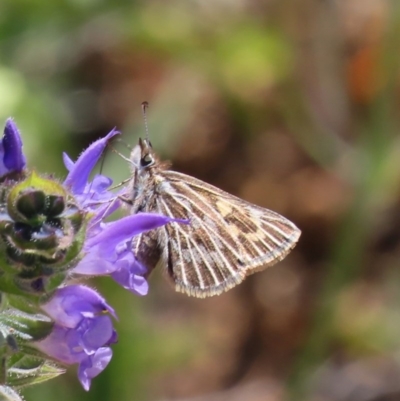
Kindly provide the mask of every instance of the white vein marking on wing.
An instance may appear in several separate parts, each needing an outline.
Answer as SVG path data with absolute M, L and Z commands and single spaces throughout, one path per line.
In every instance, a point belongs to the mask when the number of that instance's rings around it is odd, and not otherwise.
M 278 213 L 273 211 L 254 204 L 220 189 L 219 188 L 191 176 L 171 170 L 168 170 L 168 178 L 171 183 L 180 182 L 178 183 L 183 183 L 192 187 L 195 187 L 203 191 L 206 191 L 215 195 L 215 197 L 226 199 L 228 198 L 232 199 L 233 198 L 235 202 L 240 202 L 252 207 L 256 213 L 257 213 L 261 216 L 265 214 L 266 209 L 271 215 L 271 220 L 280 220 L 284 217 Z
M 273 247 L 268 243 L 263 240 L 263 236 L 252 230 L 251 229 L 247 223 L 246 220 L 241 220 L 241 223 L 247 227 L 248 227 L 249 231 L 251 231 L 251 234 L 255 235 L 260 242 L 271 252 L 275 251 L 274 250 L 274 247 Z M 261 255 L 265 255 L 267 253 L 266 252 L 259 248 L 254 242 L 255 241 L 248 240 L 248 244 L 249 242 L 253 248 Z M 264 234 L 264 230 L 258 225 L 258 227 Z M 246 237 L 246 234 L 244 234 L 247 239 L 249 237 Z M 255 221 L 254 224 L 257 224 Z
M 191 255 L 191 259 L 193 263 L 196 273 L 199 279 L 199 285 L 201 289 L 204 289 L 205 287 L 204 281 L 199 267 L 196 260 L 195 256 L 193 253 L 193 249 L 189 242 L 191 242 L 189 236 L 184 233 L 183 234 L 185 235 L 185 239 L 187 244 L 187 248 L 189 251 Z M 209 269 L 211 273 L 213 271 Z
M 283 242 L 276 238 L 276 237 L 266 230 L 263 230 L 264 235 L 268 236 L 272 241 L 273 242 L 280 248 L 282 247 Z
M 257 236 L 258 240 L 262 243 L 269 252 L 265 252 L 252 241 L 248 241 L 249 243 L 255 250 L 260 256 L 250 260 L 251 264 L 258 263 L 259 260 L 264 260 L 265 264 L 269 261 L 274 259 L 279 252 L 280 254 L 281 242 L 277 242 L 276 238 L 270 234 L 265 232 L 265 233 L 273 242 L 279 246 L 279 250 L 275 248 L 268 243 L 264 241 L 262 237 L 255 232 L 252 232 Z M 190 188 L 190 186 L 185 184 L 188 190 L 190 190 L 193 195 L 197 197 L 200 201 L 222 220 L 225 225 L 226 223 L 222 216 L 213 209 L 208 203 L 204 202 L 201 196 L 197 194 L 194 190 Z M 242 220 L 242 224 L 246 224 L 246 220 Z M 233 270 L 229 269 L 231 272 Z M 209 236 L 211 239 L 212 240 L 211 236 Z M 264 232 L 265 231 L 260 228 Z M 267 257 L 267 259 L 264 258 Z
M 206 183 L 202 186 L 194 180 L 190 179 L 192 180 L 188 183 L 182 180 L 180 181 L 181 185 L 185 185 L 188 190 L 195 196 L 213 213 L 218 216 L 219 219 L 223 221 L 224 224 L 227 224 L 221 215 L 215 211 L 215 209 L 206 202 L 204 202 L 201 196 L 195 191 L 191 187 L 195 187 L 200 189 L 204 191 L 205 189 L 219 198 L 226 201 L 224 197 L 221 197 L 221 193 L 224 194 L 224 192 L 218 193 L 218 189 L 215 190 Z M 260 214 L 260 218 L 264 222 L 265 222 L 263 218 L 261 218 L 265 214 L 259 206 L 253 207 L 253 205 L 245 201 L 241 200 L 243 202 L 255 212 Z M 274 212 L 267 209 L 269 213 L 268 218 L 271 220 L 282 221 L 282 216 Z M 271 234 L 263 230 L 264 233 L 277 245 L 281 248 L 282 242 L 278 240 Z M 271 246 L 263 241 L 262 238 L 258 237 L 261 242 L 266 246 L 266 248 L 273 252 L 275 250 Z M 265 252 L 260 251 L 260 249 L 253 244 L 258 252 L 264 254 Z M 179 176 L 186 177 L 186 176 L 176 172 L 171 172 Z M 281 230 L 277 229 L 275 230 L 279 232 Z M 243 219 L 242 222 L 246 222 Z M 236 200 L 236 197 L 233 198 Z M 229 202 L 226 203 L 229 204 Z M 276 215 L 276 217 L 273 216 Z
M 213 245 L 215 249 L 219 254 L 221 258 L 225 262 L 225 266 L 229 271 L 231 275 L 236 276 L 237 272 L 233 269 L 218 245 L 216 243 L 213 237 L 209 232 L 201 219 L 196 216 L 197 220 L 203 227 L 203 231 L 208 237 Z M 214 230 L 213 235 L 217 236 L 221 243 L 223 243 L 227 249 L 239 260 L 239 256 L 233 248 Z M 176 195 L 172 198 L 184 209 L 190 214 L 195 215 L 188 207 L 185 203 L 180 200 Z M 207 262 L 205 258 L 203 258 L 208 269 L 213 276 L 218 286 L 219 280 L 215 276 L 213 269 Z M 165 208 L 167 208 L 170 215 L 172 218 L 171 212 L 168 208 L 165 201 L 160 197 L 161 200 Z M 225 276 L 218 265 L 219 264 L 215 264 L 224 278 Z M 199 198 L 205 206 L 210 207 L 204 201 Z M 183 235 L 187 235 L 182 229 L 178 228 L 182 233 Z M 196 204 L 192 202 L 195 207 L 200 208 Z M 197 245 L 195 241 L 191 239 L 193 244 Z M 197 247 L 200 254 L 202 253 Z M 214 210 L 213 212 L 219 216 Z M 213 210 L 212 208 L 209 209 Z
M 189 190 L 202 204 L 205 208 L 209 210 L 209 217 L 213 215 L 221 222 L 220 226 L 225 227 L 227 224 L 221 214 L 216 211 L 209 203 L 204 201 L 203 197 L 202 197 L 192 189 L 185 183 L 180 183 L 186 186 L 187 190 Z M 219 239 L 229 250 L 232 254 L 233 253 L 238 259 L 240 255 L 236 251 L 230 244 L 226 242 L 224 238 L 217 232 L 212 233 L 219 237 Z M 189 212 L 193 213 L 185 204 L 179 201 L 178 197 L 174 197 L 175 202 L 176 201 Z M 185 197 L 185 199 L 191 203 L 195 208 L 204 213 L 204 211 L 195 203 L 190 200 L 190 198 Z M 204 222 L 201 219 L 198 220 L 202 223 Z M 231 236 L 232 240 L 236 240 L 236 239 Z M 209 234 L 207 230 L 204 231 Z M 229 234 L 229 230 L 224 230 L 227 231 Z
M 196 217 L 198 221 L 202 226 L 203 224 L 203 231 L 207 233 L 207 234 L 214 246 L 216 251 L 218 252 L 221 258 L 225 261 L 225 265 L 228 265 L 228 270 L 232 273 L 230 274 L 236 275 L 236 272 L 231 270 L 229 261 L 226 259 L 223 253 L 219 248 L 215 242 L 214 242 L 209 233 L 205 230 L 203 222 L 197 217 Z M 209 263 L 206 257 L 202 258 L 214 280 L 216 286 L 217 286 L 221 283 L 215 273 L 214 269 Z M 187 236 L 195 248 L 196 248 L 200 255 L 204 254 L 203 253 L 200 249 L 196 241 L 191 237 L 187 234 L 183 232 L 184 235 Z M 214 263 L 216 267 L 220 272 L 222 277 L 224 278 L 225 276 L 221 270 L 220 267 L 214 259 Z
M 179 255 L 183 280 L 184 284 L 188 287 L 189 285 L 184 267 L 184 261 L 181 249 L 181 241 L 180 243 L 179 231 L 183 234 L 188 242 L 188 237 L 179 226 L 179 223 L 171 223 L 174 229 L 176 234 L 175 236 L 179 244 Z M 200 288 L 204 289 L 204 281 L 197 263 L 194 264 L 196 273 L 200 286 Z M 162 202 L 164 209 L 169 217 L 174 218 L 168 206 L 161 196 L 159 199 Z M 193 261 L 195 259 L 190 246 L 187 246 L 191 253 Z
M 184 268 L 184 264 L 182 252 L 181 244 L 179 235 L 175 235 L 178 245 L 178 251 L 180 263 L 180 267 L 182 275 L 182 280 L 185 285 L 188 286 L 188 281 L 186 275 L 185 269 Z M 174 230 L 175 230 L 176 234 L 178 234 L 177 231 L 179 231 L 179 227 L 178 223 L 170 223 Z M 168 207 L 165 204 L 167 214 L 169 214 L 169 217 L 174 218 L 171 213 Z M 199 283 L 201 279 L 199 276 Z
M 175 180 L 180 183 L 190 184 L 190 186 L 196 187 L 202 190 L 206 189 L 208 192 L 213 193 L 216 197 L 220 197 L 221 195 L 224 191 L 221 190 L 207 183 L 185 174 L 170 170 L 169 169 L 168 174 L 171 183 L 174 179 Z
M 288 219 L 286 219 L 278 213 L 273 211 L 251 203 L 244 200 L 236 196 L 232 195 L 227 192 L 195 178 L 175 171 L 167 171 L 171 179 L 175 179 L 180 183 L 184 183 L 188 188 L 193 187 L 197 188 L 203 191 L 206 191 L 213 194 L 217 197 L 222 199 L 226 201 L 228 197 L 233 200 L 233 204 L 241 203 L 245 204 L 252 209 L 252 211 L 258 219 L 264 220 L 267 211 L 268 213 L 268 220 L 273 221 L 283 222 Z M 287 222 L 291 223 L 290 221 Z
M 268 231 L 264 229 L 258 224 L 257 224 L 257 220 L 253 222 L 259 226 L 258 227 L 263 234 L 262 236 L 256 232 L 253 231 L 252 233 L 256 235 L 258 240 L 268 249 L 274 254 L 275 252 L 276 254 L 276 249 L 269 244 L 267 243 L 263 240 L 263 235 L 265 236 L 269 237 L 274 244 L 276 244 L 280 249 L 282 246 L 283 242 L 278 239 Z M 278 228 L 274 225 L 267 222 L 263 219 L 261 219 L 264 224 L 266 224 L 271 227 L 278 232 L 280 232 L 285 236 L 283 237 L 287 238 L 285 234 Z M 259 251 L 259 253 L 266 253 L 264 252 L 260 252 L 260 250 L 252 241 L 248 241 Z M 249 227 L 246 223 L 246 220 L 241 220 L 242 224 L 244 224 L 248 227 Z M 248 230 L 252 231 L 251 228 Z
M 262 220 L 265 225 L 267 225 L 272 228 L 277 232 L 281 234 L 284 237 L 288 239 L 290 239 L 292 237 L 292 233 L 289 233 L 289 234 L 285 232 L 275 225 L 265 220 Z
M 268 260 L 273 259 L 276 255 L 278 250 L 276 249 L 267 242 L 265 242 L 262 236 L 258 235 L 253 231 L 254 234 L 257 235 L 258 240 L 265 246 L 265 248 L 269 250 L 270 255 L 258 247 L 254 242 L 250 241 L 249 242 L 251 245 L 260 256 L 268 256 Z M 222 219 L 225 225 L 226 223 L 222 216 L 213 209 L 208 203 L 204 202 L 201 196 L 188 185 L 185 183 L 187 189 L 215 214 L 221 219 Z M 259 226 L 260 230 L 262 230 L 263 234 L 269 237 L 273 243 L 275 243 L 280 249 L 282 246 L 282 242 L 280 241 L 270 233 L 264 230 Z M 251 231 L 250 227 L 246 224 L 246 220 L 241 220 L 242 224 L 246 225 L 249 229 Z M 282 221 L 281 217 L 278 221 Z M 256 261 L 260 258 L 255 258 Z M 249 208 L 253 206 L 248 205 Z M 225 202 L 225 198 L 220 198 L 223 199 Z
M 287 219 L 279 214 L 279 213 L 273 211 L 269 209 L 263 208 L 257 205 L 254 205 L 250 203 L 250 205 L 252 209 L 252 211 L 255 215 L 255 217 L 264 221 L 266 215 L 268 215 L 268 220 L 282 222 L 287 221 Z M 249 202 L 243 201 L 247 203 Z
M 216 286 L 218 286 L 220 283 L 212 267 L 209 263 L 207 259 L 207 258 L 204 257 L 202 258 L 208 270 L 212 276 L 214 280 Z M 189 235 L 182 231 L 182 234 L 185 235 L 187 241 L 188 240 L 192 243 L 193 247 L 197 249 L 199 256 L 203 254 L 200 249 L 197 243 Z M 196 260 L 192 252 L 192 247 L 189 247 L 192 255 L 193 260 L 196 261 Z M 196 267 L 198 270 L 197 262 L 194 263 L 196 263 Z M 203 287 L 202 287 L 200 288 L 205 288 Z
M 213 240 L 207 230 L 204 229 L 204 225 L 202 221 L 196 216 L 195 216 L 200 224 L 203 225 L 203 230 L 209 237 L 215 248 L 219 253 L 221 257 L 225 260 L 225 264 L 228 266 L 228 270 L 234 275 L 237 273 L 231 269 L 229 263 L 223 254 Z M 184 235 L 186 239 L 188 239 L 197 250 L 200 255 L 204 254 L 202 253 L 195 240 L 188 235 L 180 226 L 177 226 L 178 231 L 179 231 Z M 207 259 L 203 256 L 203 260 L 207 268 L 212 276 L 214 280 L 216 285 L 220 285 L 220 282 L 215 274 L 213 267 L 209 263 Z M 162 198 L 161 201 L 166 209 L 168 214 L 173 217 L 171 212 L 166 203 Z M 185 205 L 180 202 L 175 198 L 174 198 L 183 208 L 188 209 Z M 197 274 L 201 276 L 200 270 L 196 270 Z M 216 265 L 219 270 L 221 268 L 217 265 Z M 224 274 L 220 271 L 223 278 Z M 192 257 L 194 258 L 193 252 Z M 201 280 L 202 282 L 202 277 Z
M 199 222 L 203 227 L 203 232 L 205 232 L 219 254 L 221 258 L 225 261 L 225 265 L 231 274 L 231 275 L 236 276 L 237 272 L 233 269 L 232 269 L 231 265 L 220 248 L 215 242 L 214 237 L 217 237 L 222 244 L 238 259 L 241 258 L 234 248 L 231 247 L 230 244 L 225 241 L 224 237 L 219 234 L 219 232 L 214 230 L 211 234 L 202 220 L 196 216 Z M 186 186 L 187 190 L 191 191 L 192 194 L 207 208 L 222 222 L 222 226 L 226 226 L 226 222 L 223 218 L 220 213 L 219 213 L 197 193 L 190 188 L 186 183 L 182 182 L 181 184 Z M 181 205 L 184 209 L 193 214 L 193 211 L 189 209 L 187 205 L 181 202 L 178 197 L 174 197 L 174 200 Z M 191 205 L 203 212 L 204 212 L 198 205 L 190 200 L 190 198 L 185 197 L 185 199 L 191 203 Z M 222 276 L 225 277 L 218 264 L 216 264 Z M 224 230 L 228 233 L 230 231 Z

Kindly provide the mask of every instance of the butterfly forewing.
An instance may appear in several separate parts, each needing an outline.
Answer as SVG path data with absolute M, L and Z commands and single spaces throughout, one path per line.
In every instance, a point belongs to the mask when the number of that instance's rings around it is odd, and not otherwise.
M 205 297 L 219 294 L 240 283 L 248 275 L 282 260 L 295 245 L 300 235 L 300 230 L 287 219 L 274 212 L 251 204 L 197 179 L 183 174 L 161 168 L 156 162 L 140 175 L 138 163 L 134 173 L 141 181 L 140 186 L 133 184 L 135 196 L 132 201 L 135 211 L 157 212 L 173 218 L 189 219 L 190 224 L 171 223 L 163 227 L 137 237 L 134 244 L 134 250 L 137 257 L 151 271 L 159 260 L 175 284 L 176 290 L 197 297 Z M 142 158 L 151 153 L 151 149 L 141 146 Z M 138 201 L 141 196 L 144 201 Z

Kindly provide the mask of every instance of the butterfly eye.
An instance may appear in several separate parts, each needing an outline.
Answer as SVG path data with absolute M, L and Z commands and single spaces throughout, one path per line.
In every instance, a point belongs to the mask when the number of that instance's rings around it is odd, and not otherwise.
M 141 160 L 141 165 L 142 167 L 146 167 L 154 163 L 154 161 L 153 157 L 149 154 L 146 154 Z

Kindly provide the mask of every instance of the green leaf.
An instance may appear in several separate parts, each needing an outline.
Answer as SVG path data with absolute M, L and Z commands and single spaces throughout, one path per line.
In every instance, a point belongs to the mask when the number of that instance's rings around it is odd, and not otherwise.
M 13 309 L 3 311 L 0 315 L 0 330 L 4 333 L 11 333 L 20 341 L 37 341 L 43 339 L 51 332 L 54 323 L 46 316 L 42 314 L 30 314 Z
M 14 387 L 21 387 L 40 383 L 51 379 L 65 373 L 65 369 L 57 366 L 51 362 L 41 359 L 25 355 L 19 362 L 7 370 L 7 384 L 8 384 Z

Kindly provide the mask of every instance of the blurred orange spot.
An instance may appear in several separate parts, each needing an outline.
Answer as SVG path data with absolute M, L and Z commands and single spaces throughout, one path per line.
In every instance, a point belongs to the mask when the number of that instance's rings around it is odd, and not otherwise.
M 350 96 L 354 102 L 365 104 L 370 102 L 377 94 L 381 88 L 382 77 L 380 75 L 380 68 L 379 64 L 380 60 L 380 48 L 376 45 L 366 45 L 358 50 L 350 59 L 347 70 L 347 78 Z

